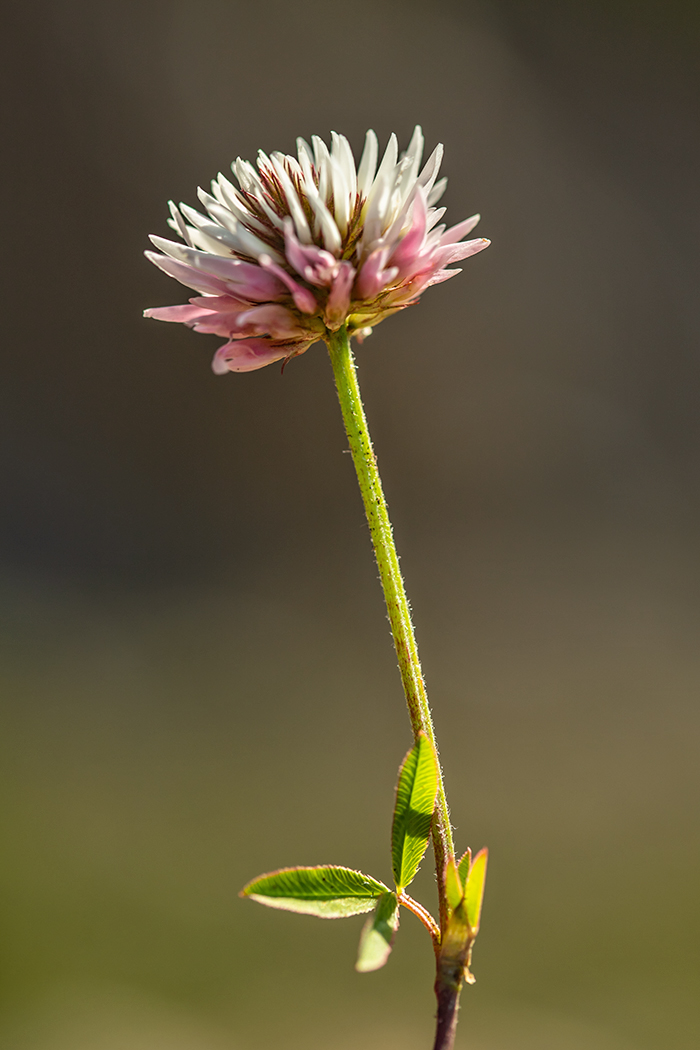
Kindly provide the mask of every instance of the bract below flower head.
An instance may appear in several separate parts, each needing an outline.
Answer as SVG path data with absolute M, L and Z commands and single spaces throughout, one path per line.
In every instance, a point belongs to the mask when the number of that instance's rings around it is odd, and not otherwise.
M 170 202 L 170 225 L 181 241 L 150 237 L 158 252 L 146 251 L 146 256 L 162 270 L 199 294 L 187 304 L 146 310 L 144 316 L 184 323 L 199 332 L 216 334 L 228 340 L 215 354 L 212 366 L 215 372 L 248 371 L 297 355 L 346 324 L 349 334 L 362 341 L 380 320 L 416 302 L 424 290 L 461 272 L 449 266 L 489 246 L 484 238 L 463 241 L 479 220 L 478 214 L 448 229 L 440 221 L 446 209 L 436 207 L 448 180 L 438 177 L 444 147 L 438 145 L 421 169 L 424 140 L 418 125 L 404 154 L 399 155 L 396 135 L 392 135 L 380 162 L 376 133 L 368 131 L 359 168 L 346 137 L 332 132 L 330 148 L 315 135 L 310 146 L 302 139 L 297 139 L 297 157 L 259 152 L 257 167 L 239 158 L 231 165 L 238 186 L 221 174 L 211 184 L 211 192 L 197 191 L 204 212 Z

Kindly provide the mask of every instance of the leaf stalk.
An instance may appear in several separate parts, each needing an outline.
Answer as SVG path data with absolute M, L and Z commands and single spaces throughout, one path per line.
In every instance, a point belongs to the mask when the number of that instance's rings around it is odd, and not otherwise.
M 441 940 L 440 928 L 434 918 L 426 908 L 403 891 L 398 897 L 399 904 L 403 905 L 417 917 L 431 934 L 434 948 L 437 952 L 439 948 Z

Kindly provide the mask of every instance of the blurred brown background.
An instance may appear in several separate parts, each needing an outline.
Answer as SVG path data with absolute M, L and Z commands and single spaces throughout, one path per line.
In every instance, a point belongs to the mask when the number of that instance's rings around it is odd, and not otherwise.
M 414 122 L 446 146 L 447 202 L 453 223 L 479 209 L 493 246 L 414 309 L 383 324 L 358 352 L 363 387 L 407 577 L 444 759 L 459 847 L 490 845 L 492 861 L 473 989 L 466 989 L 458 1046 L 475 1050 L 690 1050 L 700 1044 L 698 933 L 699 436 L 698 275 L 700 142 L 697 130 L 700 8 L 674 0 L 665 3 L 363 0 L 332 2 L 9 0 L 3 22 L 5 332 L 2 389 L 2 594 L 3 986 L 0 1044 L 10 1050 L 420 1050 L 431 1044 L 431 953 L 422 928 L 406 915 L 389 966 L 366 977 L 351 969 L 361 920 L 330 924 L 259 909 L 235 897 L 247 878 L 281 864 L 342 862 L 388 878 L 388 834 L 395 770 L 410 740 L 368 539 L 322 346 L 280 371 L 214 378 L 208 365 L 218 340 L 140 318 L 143 307 L 184 301 L 187 293 L 143 260 L 147 232 L 165 233 L 166 199 L 186 200 L 236 156 L 294 147 L 295 136 L 345 131 L 358 152 L 368 125 L 407 144 Z M 433 903 L 429 864 L 416 895 Z

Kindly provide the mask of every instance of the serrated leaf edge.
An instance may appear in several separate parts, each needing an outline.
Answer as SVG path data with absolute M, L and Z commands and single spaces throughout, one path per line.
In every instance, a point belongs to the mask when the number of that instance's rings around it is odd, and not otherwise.
M 327 898 L 329 900 L 364 896 L 378 898 L 385 892 L 392 892 L 381 881 L 358 870 L 339 865 L 327 865 L 302 865 L 285 867 L 261 874 L 248 882 L 237 895 L 242 898 L 248 897 L 255 892 L 252 887 L 264 879 L 293 872 L 301 872 L 331 870 L 340 871 L 359 876 L 375 884 L 379 888 L 377 893 L 368 889 L 368 893 L 356 894 L 348 893 Z M 318 898 L 299 897 L 295 899 L 324 899 Z M 283 896 L 289 897 L 288 893 Z

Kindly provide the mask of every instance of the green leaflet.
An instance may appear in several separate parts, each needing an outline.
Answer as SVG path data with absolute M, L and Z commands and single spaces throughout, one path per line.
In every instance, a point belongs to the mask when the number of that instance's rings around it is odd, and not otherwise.
M 468 847 L 466 851 L 457 863 L 460 880 L 463 886 L 466 885 L 469 869 L 471 865 L 472 859 L 471 849 Z
M 392 863 L 394 879 L 399 893 L 409 885 L 415 876 L 428 844 L 438 782 L 438 771 L 437 760 L 433 746 L 425 734 L 421 732 L 418 741 L 405 757 L 399 772 L 392 831 Z
M 445 886 L 448 904 L 453 912 L 461 903 L 464 897 L 464 891 L 463 886 L 454 857 L 451 856 L 448 860 L 445 871 Z
M 360 872 L 339 866 L 307 867 L 286 868 L 260 876 L 246 885 L 239 895 L 271 907 L 330 919 L 350 916 L 370 911 L 381 896 L 389 891 L 384 884 Z
M 483 898 L 488 856 L 488 849 L 482 849 L 474 858 L 469 870 L 465 888 L 465 903 L 468 921 L 474 934 L 478 933 Z
M 379 898 L 374 915 L 369 917 L 362 930 L 355 969 L 359 972 L 371 972 L 384 966 L 392 949 L 393 938 L 399 924 L 399 908 L 396 894 L 390 891 Z

